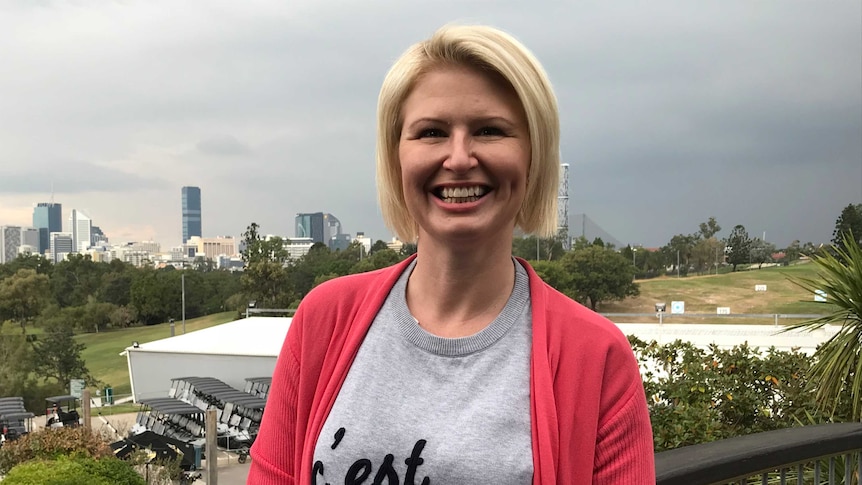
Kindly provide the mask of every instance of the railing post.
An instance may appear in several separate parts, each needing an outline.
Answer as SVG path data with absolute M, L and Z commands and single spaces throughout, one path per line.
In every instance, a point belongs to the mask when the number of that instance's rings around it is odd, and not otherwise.
M 777 314 L 775 314 L 774 317 L 774 325 L 777 326 L 778 326 L 779 315 Z

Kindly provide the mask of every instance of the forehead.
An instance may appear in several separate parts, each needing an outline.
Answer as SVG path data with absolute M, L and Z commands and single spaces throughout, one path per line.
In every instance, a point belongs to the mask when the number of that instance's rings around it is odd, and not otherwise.
M 402 101 L 399 111 L 403 122 L 406 109 L 433 98 L 435 102 L 447 98 L 454 99 L 460 96 L 471 96 L 477 99 L 482 98 L 486 100 L 492 99 L 500 101 L 518 115 L 523 115 L 523 105 L 514 88 L 504 77 L 495 71 L 457 64 L 446 64 L 433 67 L 418 75 Z

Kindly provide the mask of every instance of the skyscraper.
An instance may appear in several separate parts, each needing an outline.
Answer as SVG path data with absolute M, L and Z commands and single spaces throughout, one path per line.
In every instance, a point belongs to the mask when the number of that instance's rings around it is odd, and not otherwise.
M 342 233 L 342 227 L 340 222 L 333 214 L 318 212 L 316 213 L 298 213 L 295 218 L 295 236 L 298 238 L 309 238 L 315 243 L 319 242 L 327 245 L 330 249 L 334 249 L 333 243 Z
M 91 245 L 92 231 L 92 219 L 80 210 L 72 209 L 68 221 L 68 226 L 65 232 L 72 234 L 73 242 L 73 253 L 86 251 Z
M 22 228 L 18 226 L 0 226 L 0 263 L 7 263 L 16 259 L 22 238 Z
M 183 244 L 187 243 L 190 237 L 195 236 L 202 237 L 201 208 L 201 192 L 199 187 L 187 186 L 182 188 L 182 240 Z
M 39 230 L 39 245 L 38 250 L 41 255 L 50 249 L 50 232 L 62 232 L 62 205 L 58 203 L 49 202 L 51 203 L 39 203 L 34 207 L 33 216 L 33 227 Z

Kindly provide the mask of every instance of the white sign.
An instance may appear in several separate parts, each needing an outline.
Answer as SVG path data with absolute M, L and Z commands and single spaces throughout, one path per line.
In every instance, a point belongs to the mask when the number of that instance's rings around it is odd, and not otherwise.
M 684 301 L 672 301 L 671 306 L 671 314 L 684 314 L 684 310 L 685 306 Z
M 730 307 L 717 307 L 717 314 L 720 315 L 727 315 L 731 314 L 730 309 Z
M 755 291 L 760 291 L 764 292 L 767 291 L 767 285 L 763 284 L 758 284 L 760 285 L 755 285 Z
M 74 396 L 81 399 L 83 395 L 83 391 L 85 387 L 85 380 L 81 379 L 70 379 L 70 395 Z
M 815 290 L 814 301 L 817 302 L 827 302 L 826 298 L 827 294 L 824 290 Z

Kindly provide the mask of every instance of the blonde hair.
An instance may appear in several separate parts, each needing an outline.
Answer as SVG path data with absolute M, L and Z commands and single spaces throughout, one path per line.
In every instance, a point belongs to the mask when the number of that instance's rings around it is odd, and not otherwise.
M 384 221 L 403 241 L 415 241 L 418 235 L 417 223 L 407 210 L 403 191 L 398 150 L 403 122 L 402 115 L 403 104 L 420 77 L 433 69 L 447 65 L 465 66 L 502 78 L 513 88 L 526 114 L 531 146 L 531 158 L 525 199 L 515 221 L 524 232 L 549 237 L 555 234 L 557 222 L 557 203 L 560 167 L 559 140 L 559 115 L 555 96 L 546 74 L 537 59 L 517 40 L 505 32 L 486 26 L 443 26 L 428 39 L 411 46 L 391 67 L 385 78 L 379 95 L 377 115 L 377 180 L 378 196 Z

